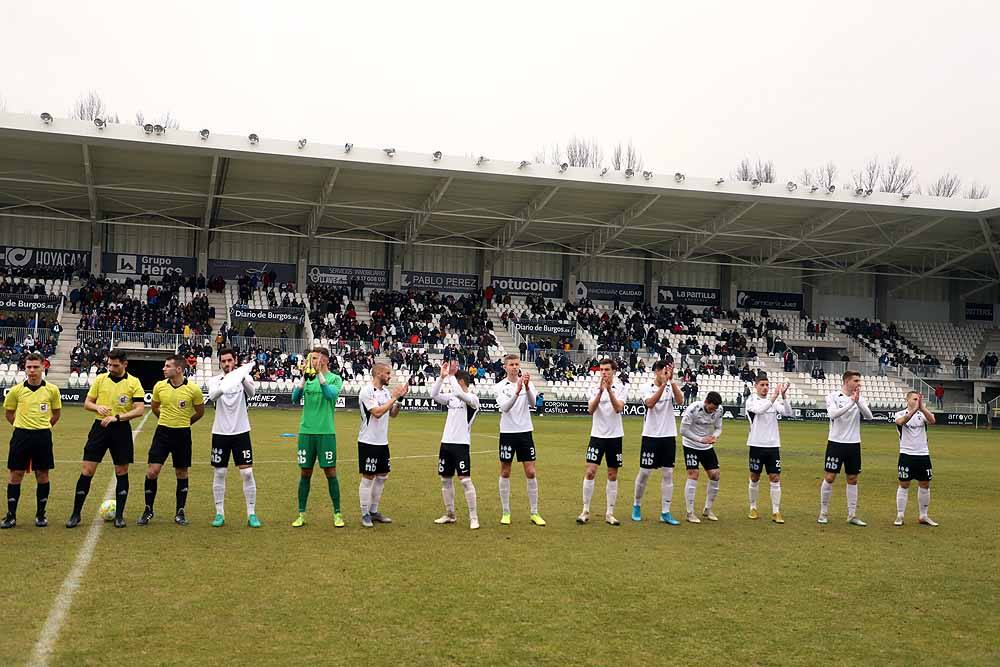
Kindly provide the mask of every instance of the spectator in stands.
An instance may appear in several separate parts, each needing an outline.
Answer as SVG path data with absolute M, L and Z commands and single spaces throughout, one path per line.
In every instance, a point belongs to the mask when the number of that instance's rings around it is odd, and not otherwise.
M 934 388 L 934 394 L 936 402 L 938 408 L 943 410 L 944 406 L 943 401 L 945 391 L 942 384 L 938 383 Z
M 879 369 L 879 376 L 885 376 L 886 374 L 887 368 L 890 362 L 890 358 L 887 352 L 883 351 L 878 359 Z
M 80 290 L 75 287 L 70 291 L 69 297 L 71 308 L 71 313 L 77 313 L 78 306 L 80 301 Z

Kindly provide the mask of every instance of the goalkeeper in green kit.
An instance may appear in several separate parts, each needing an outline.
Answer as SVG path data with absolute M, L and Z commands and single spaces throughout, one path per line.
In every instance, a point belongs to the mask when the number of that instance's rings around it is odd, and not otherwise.
M 306 510 L 313 470 L 317 460 L 326 477 L 334 512 L 334 525 L 341 528 L 345 526 L 341 511 L 340 483 L 336 475 L 336 438 L 334 422 L 334 409 L 343 384 L 342 377 L 329 371 L 330 352 L 325 348 L 315 347 L 309 354 L 303 380 L 296 384 L 292 393 L 292 401 L 295 405 L 304 396 L 304 405 L 300 420 L 297 457 L 301 473 L 298 490 L 298 516 L 291 526 L 300 528 L 306 524 Z

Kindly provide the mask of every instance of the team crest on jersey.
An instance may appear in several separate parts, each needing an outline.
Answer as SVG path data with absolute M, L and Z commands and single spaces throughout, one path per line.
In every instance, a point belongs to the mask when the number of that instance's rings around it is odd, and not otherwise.
M 121 406 L 125 406 L 127 401 L 127 396 L 123 394 L 122 394 L 118 396 L 118 404 Z
M 49 408 L 49 404 L 45 403 L 40 403 L 39 406 L 39 412 L 44 413 L 48 412 Z
M 187 407 L 187 403 L 186 399 L 182 399 L 178 401 L 178 404 L 179 408 L 183 408 L 182 409 Z

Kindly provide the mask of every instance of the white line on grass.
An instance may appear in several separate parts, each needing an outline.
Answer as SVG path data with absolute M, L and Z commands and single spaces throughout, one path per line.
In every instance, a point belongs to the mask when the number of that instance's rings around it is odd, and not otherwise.
M 40 666 L 47 665 L 51 657 L 62 626 L 70 609 L 74 595 L 78 591 L 84 574 L 92 558 L 101 534 L 103 521 L 99 517 L 95 517 L 71 569 L 61 586 L 27 664 L 31 666 Z M 106 489 L 102 500 L 111 498 L 115 488 L 116 480 L 114 474 Z M 140 433 L 151 412 L 147 412 L 133 432 L 133 438 Z

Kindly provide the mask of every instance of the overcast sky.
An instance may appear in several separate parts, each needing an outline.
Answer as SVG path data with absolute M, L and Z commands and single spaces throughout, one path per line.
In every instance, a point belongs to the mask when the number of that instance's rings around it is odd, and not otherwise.
M 1000 197 L 1000 3 L 994 1 L 736 2 L 320 2 L 85 2 L 52 1 L 0 3 L 0 92 L 9 111 L 67 113 L 75 96 L 93 87 L 125 121 L 141 108 L 149 116 L 169 110 L 187 128 L 334 143 L 487 156 L 509 160 L 532 159 L 540 147 L 581 135 L 607 144 L 632 138 L 653 170 L 726 177 L 741 157 L 773 159 L 780 181 L 797 177 L 802 170 L 832 159 L 841 169 L 841 183 L 870 156 L 902 155 L 926 184 L 945 171 L 992 185 L 992 200 Z

